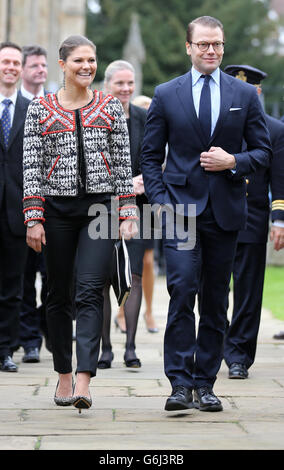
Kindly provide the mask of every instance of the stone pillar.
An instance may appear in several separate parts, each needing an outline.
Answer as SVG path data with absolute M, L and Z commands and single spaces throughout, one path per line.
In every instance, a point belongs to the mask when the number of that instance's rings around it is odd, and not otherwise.
M 145 60 L 145 50 L 141 34 L 139 23 L 139 18 L 137 14 L 133 13 L 131 19 L 131 23 L 128 38 L 125 45 L 123 49 L 123 59 L 131 63 L 135 70 L 135 84 L 136 82 L 135 91 L 133 97 L 141 94 L 143 81 L 142 66 Z

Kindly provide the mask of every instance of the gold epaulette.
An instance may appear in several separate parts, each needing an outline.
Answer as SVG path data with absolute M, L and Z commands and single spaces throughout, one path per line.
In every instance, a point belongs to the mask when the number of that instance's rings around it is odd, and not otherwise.
M 283 210 L 284 212 L 284 200 L 275 200 L 273 201 L 272 202 L 272 211 L 275 210 Z

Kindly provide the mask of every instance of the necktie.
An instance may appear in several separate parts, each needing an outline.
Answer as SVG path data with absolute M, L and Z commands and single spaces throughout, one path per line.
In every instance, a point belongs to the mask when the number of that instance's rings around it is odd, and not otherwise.
M 205 75 L 204 82 L 201 93 L 200 97 L 199 112 L 199 119 L 207 142 L 209 141 L 211 134 L 211 99 L 210 86 L 209 84 L 211 77 L 210 75 Z
M 11 126 L 11 116 L 10 112 L 9 107 L 12 102 L 10 99 L 4 99 L 2 102 L 5 106 L 3 111 L 1 120 L 2 122 L 2 126 L 4 138 L 4 144 L 7 150 L 8 145 L 9 137 Z

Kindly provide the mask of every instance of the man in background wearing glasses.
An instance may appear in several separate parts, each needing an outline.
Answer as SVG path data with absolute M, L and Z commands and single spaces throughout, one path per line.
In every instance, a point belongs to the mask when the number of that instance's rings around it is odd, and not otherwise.
M 223 27 L 219 20 L 208 16 L 198 18 L 188 24 L 186 50 L 192 61 L 191 71 L 157 87 L 148 114 L 142 153 L 142 170 L 146 194 L 151 203 L 161 205 L 157 212 L 162 223 L 164 250 L 167 267 L 167 284 L 170 300 L 164 343 L 165 372 L 172 386 L 172 394 L 167 400 L 165 409 L 169 411 L 190 408 L 194 406 L 202 411 L 222 411 L 222 403 L 214 393 L 213 388 L 221 363 L 226 317 L 226 299 L 232 267 L 238 231 L 245 227 L 247 214 L 245 177 L 260 167 L 266 167 L 270 164 L 271 153 L 270 142 L 263 111 L 255 88 L 222 72 L 219 67 L 224 53 L 224 34 Z M 178 237 L 178 223 L 175 224 L 176 231 L 172 237 L 166 237 L 167 224 L 163 206 L 170 206 L 177 210 L 177 204 L 184 206 L 184 226 L 190 226 L 189 204 L 196 207 L 196 242 L 192 249 L 181 249 L 181 241 Z M 200 291 L 200 318 L 198 331 L 196 336 L 194 308 L 196 293 Z M 167 163 L 163 173 L 162 169 L 166 145 L 168 145 Z M 247 143 L 247 151 L 241 150 L 244 138 Z

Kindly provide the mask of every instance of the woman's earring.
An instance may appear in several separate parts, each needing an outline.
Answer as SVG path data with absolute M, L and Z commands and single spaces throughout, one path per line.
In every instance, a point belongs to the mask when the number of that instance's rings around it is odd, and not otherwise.
M 63 72 L 63 85 L 64 91 L 66 88 L 65 76 L 65 72 Z

